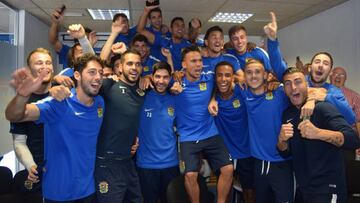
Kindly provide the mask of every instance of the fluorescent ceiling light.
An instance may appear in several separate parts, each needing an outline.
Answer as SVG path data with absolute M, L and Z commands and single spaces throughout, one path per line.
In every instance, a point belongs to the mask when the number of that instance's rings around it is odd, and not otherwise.
M 129 11 L 130 10 L 113 9 L 87 9 L 94 21 L 95 20 L 112 20 L 114 15 L 118 13 L 124 13 L 130 20 Z
M 64 16 L 69 17 L 79 17 L 83 16 L 83 13 L 81 12 L 71 12 L 65 11 Z
M 253 16 L 253 14 L 235 13 L 227 13 L 219 12 L 214 16 L 209 19 L 209 22 L 217 22 L 234 23 L 242 23 L 248 19 Z

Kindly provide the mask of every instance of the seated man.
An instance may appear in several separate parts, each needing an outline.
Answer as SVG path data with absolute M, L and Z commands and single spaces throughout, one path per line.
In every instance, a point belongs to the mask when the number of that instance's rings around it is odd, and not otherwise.
M 43 169 L 30 170 L 29 179 L 36 183 L 41 173 L 44 173 L 43 178 L 43 194 L 45 202 L 64 201 L 68 201 L 91 202 L 95 197 L 95 183 L 94 174 L 97 139 L 103 119 L 104 103 L 103 98 L 97 95 L 102 84 L 102 72 L 103 66 L 101 60 L 97 57 L 91 54 L 86 54 L 77 61 L 74 65 L 74 76 L 76 80 L 77 87 L 71 91 L 71 96 L 60 102 L 50 97 L 44 99 L 32 104 L 26 104 L 31 94 L 40 88 L 44 77 L 50 72 L 49 68 L 45 67 L 40 71 L 39 76 L 35 79 L 26 69 L 19 69 L 13 75 L 12 84 L 16 90 L 17 94 L 8 105 L 6 111 L 6 117 L 10 122 L 36 121 L 39 123 L 44 123 L 44 145 L 45 164 Z
M 347 191 L 346 190 L 345 176 L 342 151 L 339 148 L 352 149 L 356 149 L 359 145 L 359 139 L 356 133 L 332 104 L 324 102 L 320 102 L 316 103 L 315 108 L 311 117 L 300 119 L 301 108 L 308 99 L 308 86 L 304 75 L 299 69 L 293 68 L 289 68 L 284 74 L 283 78 L 285 93 L 289 97 L 291 104 L 283 113 L 282 126 L 278 140 L 277 146 L 284 156 L 291 155 L 296 179 L 304 202 L 324 203 L 327 202 L 346 202 Z

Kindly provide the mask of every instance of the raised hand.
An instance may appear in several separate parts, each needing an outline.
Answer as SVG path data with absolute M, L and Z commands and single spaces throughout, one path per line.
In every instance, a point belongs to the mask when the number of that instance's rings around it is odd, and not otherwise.
M 38 75 L 38 76 L 39 77 L 35 78 L 33 76 L 27 68 L 22 68 L 17 70 L 12 74 L 12 78 L 13 78 L 10 82 L 10 84 L 16 91 L 20 96 L 27 97 L 31 95 L 31 93 L 35 92 L 36 91 L 41 87 L 43 79 L 47 76 L 50 70 L 46 69 L 42 69 Z
M 126 45 L 122 42 L 118 42 L 114 44 L 111 46 L 111 51 L 115 54 L 122 54 L 127 50 Z
M 52 22 L 54 23 L 58 23 L 62 21 L 64 17 L 63 14 L 62 12 L 61 14 L 61 8 L 58 8 L 54 10 L 52 14 Z
M 82 25 L 80 24 L 73 24 L 68 27 L 68 31 L 67 32 L 74 38 L 79 39 L 85 37 L 85 31 Z
M 159 7 L 161 5 L 157 5 L 153 6 L 145 6 L 144 11 L 145 9 L 145 13 L 146 12 L 152 11 L 151 10 Z M 148 2 L 150 2 L 151 3 L 155 1 L 153 0 L 148 0 Z
M 319 137 L 318 137 L 320 129 L 313 125 L 309 119 L 305 119 L 307 120 L 303 120 L 298 126 L 298 130 L 299 128 L 302 137 L 309 139 L 319 139 Z
M 293 125 L 291 123 L 287 123 L 282 125 L 279 137 L 279 140 L 285 142 L 291 138 L 292 138 L 294 133 L 293 129 Z
M 167 58 L 172 56 L 170 50 L 165 48 L 161 48 L 161 51 L 162 55 L 163 55 Z
M 117 34 L 121 33 L 123 31 L 125 24 L 120 23 L 119 21 L 116 21 L 112 23 L 111 30 L 112 33 Z
M 270 12 L 271 18 L 271 22 L 264 26 L 264 31 L 268 38 L 272 40 L 276 40 L 277 36 L 277 25 L 276 16 L 274 12 Z

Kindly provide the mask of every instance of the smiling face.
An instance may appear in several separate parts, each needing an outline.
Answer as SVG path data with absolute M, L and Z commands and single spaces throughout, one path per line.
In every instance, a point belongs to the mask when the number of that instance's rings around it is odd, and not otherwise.
M 178 19 L 174 21 L 171 26 L 171 31 L 174 38 L 179 39 L 179 40 L 183 38 L 185 33 L 185 25 L 183 20 Z
M 317 54 L 313 59 L 311 64 L 311 68 L 310 72 L 311 80 L 313 84 L 315 87 L 319 87 L 323 85 L 326 81 L 328 77 L 331 70 L 332 65 L 332 61 L 330 57 L 328 55 L 324 54 Z
M 240 30 L 236 32 L 230 37 L 230 39 L 231 43 L 235 50 L 240 54 L 244 54 L 246 52 L 247 46 L 248 41 L 246 31 L 244 30 Z
M 171 78 L 169 73 L 168 70 L 164 69 L 159 69 L 153 74 L 152 79 L 154 84 L 155 90 L 159 93 L 165 93 L 165 92 L 167 89 Z
M 344 69 L 340 67 L 337 67 L 333 69 L 330 75 L 330 79 L 331 83 L 332 84 L 339 88 L 344 86 L 345 84 L 346 79 L 347 77 L 345 69 Z
M 214 54 L 218 54 L 221 53 L 222 50 L 224 45 L 224 37 L 222 32 L 218 31 L 214 31 L 209 34 L 208 39 L 205 40 L 205 45 L 207 46 L 208 50 Z
M 267 73 L 262 63 L 257 61 L 256 61 L 246 64 L 245 69 L 245 76 L 246 82 L 251 91 L 255 94 L 260 94 L 264 93 L 265 89 L 264 90 L 264 85 L 267 78 Z
M 120 68 L 121 72 L 120 79 L 124 82 L 128 84 L 133 85 L 137 82 L 142 72 L 141 59 L 140 55 L 133 53 L 126 53 L 125 51 L 125 55 L 121 56 L 124 57 L 121 61 Z
M 141 57 L 142 61 L 145 61 L 147 57 L 148 57 L 150 53 L 150 49 L 148 45 L 145 41 L 136 41 L 132 44 L 132 48 L 139 52 Z
M 53 68 L 52 59 L 50 55 L 42 52 L 35 52 L 30 56 L 29 61 L 29 67 L 31 72 L 34 77 L 37 77 L 41 71 L 47 71 L 47 75 L 46 76 L 43 80 L 43 84 L 46 84 L 50 82 L 52 78 L 53 70 Z
M 149 15 L 150 25 L 157 30 L 160 31 L 162 23 L 162 15 L 160 11 L 151 11 Z
M 227 94 L 231 92 L 232 90 L 231 85 L 232 87 L 232 83 L 234 80 L 234 74 L 233 69 L 231 66 L 227 65 L 222 65 L 216 68 L 216 83 L 218 90 L 220 93 L 221 94 Z
M 76 88 L 80 88 L 83 93 L 89 97 L 93 97 L 97 95 L 99 91 L 102 84 L 103 70 L 103 69 L 102 65 L 98 62 L 94 60 L 90 60 L 92 61 L 87 62 L 86 66 L 80 73 L 77 71 L 74 72 L 74 76 L 77 81 L 78 81 L 78 87 Z
M 286 94 L 289 98 L 292 104 L 298 108 L 301 108 L 305 102 L 307 98 L 307 88 L 308 88 L 306 80 L 304 74 L 300 72 L 293 72 L 295 73 L 290 73 L 285 75 L 283 79 L 284 83 L 284 89 Z

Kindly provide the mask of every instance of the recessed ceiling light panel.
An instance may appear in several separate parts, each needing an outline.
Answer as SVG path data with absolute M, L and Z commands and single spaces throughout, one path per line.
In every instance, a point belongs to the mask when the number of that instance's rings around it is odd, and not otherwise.
M 253 14 L 235 13 L 219 12 L 214 16 L 209 19 L 209 22 L 217 22 L 234 23 L 242 23 L 248 19 L 253 16 Z
M 114 9 L 87 9 L 94 21 L 95 20 L 112 20 L 114 15 L 118 13 L 124 13 L 130 20 L 129 11 L 130 10 Z

